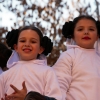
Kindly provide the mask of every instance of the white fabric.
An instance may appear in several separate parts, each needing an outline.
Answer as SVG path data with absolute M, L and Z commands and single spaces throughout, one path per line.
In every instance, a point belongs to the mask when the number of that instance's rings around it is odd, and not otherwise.
M 53 68 L 50 67 L 46 65 L 45 60 L 40 60 L 36 59 L 38 60 L 24 61 L 19 61 L 17 57 L 19 56 L 15 56 L 13 55 L 17 53 L 13 53 L 8 62 L 9 67 L 10 69 L 5 72 L 3 72 L 0 76 L 0 98 L 4 97 L 4 95 L 5 93 L 9 95 L 9 94 L 13 93 L 13 89 L 10 86 L 10 84 L 12 84 L 18 88 L 18 89 L 22 89 L 22 83 L 24 80 L 28 91 L 35 91 L 47 96 L 56 98 L 58 100 L 62 100 L 62 96 L 59 85 L 57 79 L 57 78 L 53 69 Z M 14 57 L 17 59 L 12 59 L 12 57 Z
M 7 68 L 11 68 L 15 63 L 16 65 L 16 61 L 17 62 L 20 60 L 18 55 L 16 51 L 14 49 L 10 57 L 7 62 Z
M 94 47 L 95 49 L 99 56 L 100 54 L 100 38 L 95 42 Z M 66 42 L 67 46 L 67 49 L 70 49 L 68 48 L 69 46 L 70 45 L 74 46 L 75 45 L 76 47 L 77 44 L 76 43 L 72 38 L 70 39 L 67 38 Z
M 76 42 L 71 38 L 72 39 L 67 38 L 66 43 L 68 45 L 76 45 Z
M 45 55 L 44 54 L 40 54 L 39 58 L 37 59 L 42 60 L 44 60 L 46 65 L 47 65 L 47 59 Z
M 66 100 L 100 100 L 100 56 L 96 53 L 95 49 L 85 49 L 78 46 L 72 45 L 67 47 L 69 48 L 69 49 L 61 54 L 60 58 L 58 60 L 53 67 L 54 68 L 59 81 L 63 96 L 63 98 L 66 98 Z
M 96 42 L 94 46 L 94 48 L 95 48 L 97 53 L 98 53 L 99 56 L 100 54 L 100 37 Z
M 2 68 L 0 66 L 0 74 L 4 73 L 3 72 Z
M 14 49 L 9 59 L 8 60 L 7 64 L 7 68 L 11 68 L 14 64 L 20 60 L 18 55 L 16 51 Z M 47 60 L 45 55 L 43 54 L 41 54 L 38 59 L 43 60 L 44 60 L 46 65 L 47 65 Z

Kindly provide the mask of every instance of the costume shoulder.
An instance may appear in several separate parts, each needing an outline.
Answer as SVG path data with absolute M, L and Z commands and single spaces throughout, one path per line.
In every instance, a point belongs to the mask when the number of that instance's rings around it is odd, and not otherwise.
M 77 55 L 81 54 L 83 52 L 81 48 L 79 46 L 75 45 L 68 45 L 67 48 L 67 50 L 62 53 L 59 58 L 62 59 L 60 58 L 66 59 L 70 59 L 74 60 L 75 59 Z
M 60 54 L 60 56 L 58 60 L 60 59 L 64 59 L 62 60 L 67 59 L 74 60 L 75 56 L 75 48 L 71 48 L 67 50 Z
M 79 55 L 81 55 L 82 51 L 79 47 L 75 46 L 71 46 L 71 47 L 66 50 L 66 51 L 61 54 L 57 61 L 53 66 L 53 68 L 55 68 L 57 70 L 61 70 L 65 71 L 67 69 L 65 68 L 70 69 L 70 71 L 68 72 L 70 72 L 72 68 L 75 63 L 76 63 L 78 57 L 78 61 L 79 59 Z

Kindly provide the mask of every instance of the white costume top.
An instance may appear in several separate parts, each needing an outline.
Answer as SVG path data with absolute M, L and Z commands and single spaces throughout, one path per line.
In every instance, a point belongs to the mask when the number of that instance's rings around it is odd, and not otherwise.
M 28 91 L 35 91 L 40 93 L 46 96 L 53 97 L 57 99 L 58 100 L 62 100 L 62 96 L 59 85 L 57 79 L 57 78 L 53 69 L 53 68 L 50 67 L 45 64 L 45 60 L 40 60 L 36 59 L 38 60 L 24 61 L 18 61 L 12 64 L 10 68 L 10 69 L 5 72 L 3 72 L 0 76 L 0 98 L 4 98 L 4 94 L 7 93 L 8 95 L 13 93 L 14 92 L 12 88 L 11 89 L 10 84 L 12 84 L 18 88 L 18 89 L 22 89 L 22 83 L 24 80 Z
M 65 100 L 100 100 L 100 56 L 96 53 L 95 49 L 85 49 L 78 46 L 72 45 L 71 44 L 68 48 L 68 50 L 62 53 L 60 57 L 53 67 L 55 69 L 62 92 L 63 93 L 63 97 L 67 99 Z
M 1 75 L 3 71 L 1 67 L 0 68 L 0 73 Z

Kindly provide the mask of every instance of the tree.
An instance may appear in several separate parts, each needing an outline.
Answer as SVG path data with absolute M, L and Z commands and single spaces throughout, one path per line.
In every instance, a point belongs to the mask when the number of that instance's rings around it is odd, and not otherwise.
M 86 14 L 93 15 L 91 16 L 95 17 L 95 18 L 100 20 L 99 15 L 99 8 L 100 4 L 99 1 L 95 0 L 94 3 L 95 1 L 94 7 L 97 7 L 93 10 L 92 11 L 92 6 L 90 2 L 87 2 L 87 0 L 64 0 L 44 0 L 16 0 L 16 3 L 15 0 L 2 0 L 1 5 L 2 3 L 2 6 L 10 12 L 11 12 L 15 15 L 16 19 L 16 21 L 12 27 L 12 29 L 15 29 L 20 27 L 23 26 L 32 24 L 37 26 L 42 30 L 44 35 L 46 35 L 51 38 L 54 44 L 54 47 L 51 54 L 48 57 L 48 64 L 52 66 L 55 63 L 59 56 L 61 52 L 65 51 L 66 49 L 65 43 L 66 39 L 62 36 L 62 30 L 61 30 L 64 23 L 66 21 L 72 20 L 75 17 L 79 15 Z M 8 28 L 2 28 L 1 26 L 0 30 L 2 31 L 0 35 L 1 41 L 3 40 L 2 35 L 3 34 L 8 31 Z M 3 12 L 3 10 L 4 9 L 0 8 L 0 11 Z

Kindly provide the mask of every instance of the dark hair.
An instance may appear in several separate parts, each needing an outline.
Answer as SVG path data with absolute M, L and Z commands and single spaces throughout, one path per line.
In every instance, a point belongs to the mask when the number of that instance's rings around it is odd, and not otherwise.
M 73 38 L 74 34 L 74 31 L 75 27 L 79 20 L 84 19 L 88 19 L 94 21 L 95 25 L 96 24 L 98 34 L 100 37 L 100 21 L 96 21 L 92 16 L 86 15 L 82 15 L 77 17 L 72 21 L 66 22 L 65 23 L 63 26 L 62 30 L 62 34 L 63 34 L 65 38 L 70 38 L 68 39 Z
M 51 97 L 45 96 L 39 93 L 34 91 L 30 91 L 26 96 L 24 100 L 56 100 L 56 99 Z
M 0 66 L 3 70 L 4 67 L 6 67 L 7 62 L 12 53 L 12 50 L 8 49 L 3 43 L 0 43 Z
M 7 33 L 6 38 L 6 42 L 8 46 L 12 49 L 14 49 L 14 44 L 17 44 L 18 37 L 19 31 L 19 29 L 14 29 L 16 30 L 12 30 Z
M 14 44 L 17 44 L 18 38 L 20 34 L 22 31 L 30 29 L 36 31 L 40 38 L 40 46 L 41 46 L 45 49 L 42 54 L 46 55 L 46 56 L 51 52 L 53 47 L 53 43 L 51 41 L 51 39 L 50 39 L 46 36 L 43 37 L 43 35 L 41 31 L 39 30 L 40 29 L 32 25 L 28 26 L 26 26 L 20 29 L 21 30 L 16 29 L 18 30 L 12 30 L 10 33 L 9 31 L 6 37 L 7 42 L 8 46 L 12 48 L 13 50 L 14 48 L 13 49 Z M 13 35 L 15 34 L 16 36 Z M 15 31 L 16 31 L 17 32 L 15 32 Z M 13 40 L 12 41 L 12 39 L 13 39 Z

